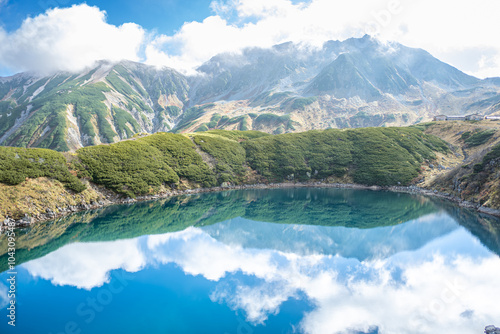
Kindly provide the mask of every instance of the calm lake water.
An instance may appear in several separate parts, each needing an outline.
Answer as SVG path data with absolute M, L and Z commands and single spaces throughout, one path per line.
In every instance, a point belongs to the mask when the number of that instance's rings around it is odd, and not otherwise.
M 486 325 L 500 325 L 500 224 L 497 219 L 472 212 L 439 200 L 415 195 L 335 189 L 299 189 L 233 191 L 178 197 L 159 201 L 117 206 L 81 213 L 24 231 L 17 236 L 16 328 L 7 325 L 7 263 L 5 236 L 0 237 L 0 328 L 0 333 L 54 333 L 232 333 L 482 333 Z

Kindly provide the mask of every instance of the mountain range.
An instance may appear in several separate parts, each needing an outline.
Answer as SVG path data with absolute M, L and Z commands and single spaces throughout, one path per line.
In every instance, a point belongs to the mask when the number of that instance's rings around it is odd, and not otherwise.
M 315 129 L 402 125 L 409 125 L 430 119 L 437 114 L 453 115 L 479 113 L 488 115 L 500 113 L 500 78 L 478 79 L 440 61 L 424 50 L 406 47 L 397 43 L 383 43 L 369 36 L 341 41 L 328 41 L 319 48 L 289 42 L 268 48 L 249 48 L 237 53 L 218 54 L 199 67 L 195 75 L 185 75 L 171 68 L 160 68 L 129 61 L 115 63 L 101 61 L 79 73 L 58 72 L 48 77 L 26 72 L 0 79 L 0 145 L 49 148 L 61 151 L 74 150 L 84 146 L 115 142 L 132 137 L 139 133 L 152 133 L 160 131 L 191 132 L 211 129 L 244 130 L 258 130 L 270 133 L 294 132 Z

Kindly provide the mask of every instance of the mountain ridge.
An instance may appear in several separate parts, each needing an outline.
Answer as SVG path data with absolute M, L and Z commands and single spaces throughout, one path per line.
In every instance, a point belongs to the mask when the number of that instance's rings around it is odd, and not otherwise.
M 500 113 L 500 78 L 478 79 L 438 60 L 424 50 L 409 48 L 397 43 L 384 44 L 368 36 L 341 41 L 328 41 L 320 48 L 315 49 L 290 42 L 267 48 L 248 48 L 237 54 L 218 54 L 197 68 L 199 75 L 187 76 L 171 68 L 159 68 L 130 61 L 113 62 L 102 61 L 80 73 L 61 72 L 48 76 L 38 76 L 32 73 L 22 73 L 0 79 L 0 145 L 49 148 L 61 151 L 75 150 L 85 146 L 115 142 L 132 137 L 138 133 L 152 133 L 161 131 L 190 132 L 212 129 L 243 130 L 256 130 L 272 133 L 296 132 L 314 129 L 409 125 L 430 119 L 437 114 L 461 114 L 477 112 L 485 114 Z

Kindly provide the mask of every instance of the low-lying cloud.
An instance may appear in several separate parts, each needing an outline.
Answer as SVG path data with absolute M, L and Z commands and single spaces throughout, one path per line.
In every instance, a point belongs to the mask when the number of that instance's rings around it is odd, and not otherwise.
M 493 0 L 479 0 L 475 2 L 457 2 L 453 0 L 434 1 L 428 0 L 363 0 L 343 1 L 321 0 L 298 1 L 290 0 L 214 0 L 211 5 L 213 14 L 201 21 L 187 22 L 172 35 L 148 31 L 133 22 L 116 26 L 106 22 L 106 13 L 98 8 L 83 4 L 70 7 L 52 9 L 33 18 L 27 18 L 18 30 L 11 32 L 0 30 L 0 64 L 16 71 L 32 70 L 46 73 L 59 70 L 78 71 L 100 59 L 118 60 L 125 59 L 144 62 L 152 65 L 173 67 L 184 72 L 193 73 L 195 68 L 215 55 L 224 52 L 237 52 L 246 47 L 267 47 L 289 41 L 319 46 L 328 40 L 341 40 L 351 37 L 360 37 L 367 33 L 383 40 L 399 42 L 408 46 L 422 48 L 444 61 L 468 73 L 479 77 L 500 76 L 500 41 L 497 37 L 500 25 L 497 15 L 500 11 L 500 2 Z

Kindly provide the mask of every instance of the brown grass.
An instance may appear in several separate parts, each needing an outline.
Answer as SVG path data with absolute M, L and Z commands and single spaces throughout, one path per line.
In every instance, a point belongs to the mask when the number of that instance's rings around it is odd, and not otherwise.
M 58 206 L 63 207 L 78 205 L 84 203 L 89 203 L 92 201 L 99 201 L 104 196 L 90 187 L 78 194 L 77 194 L 65 188 L 61 182 L 43 177 L 44 178 L 28 179 L 20 184 L 13 186 L 2 184 L 0 182 L 0 202 L 2 205 L 0 208 L 0 220 L 4 220 L 7 215 L 12 218 L 17 219 L 21 218 L 26 213 L 35 217 L 46 212 L 46 208 L 50 208 L 55 213 L 59 212 Z

